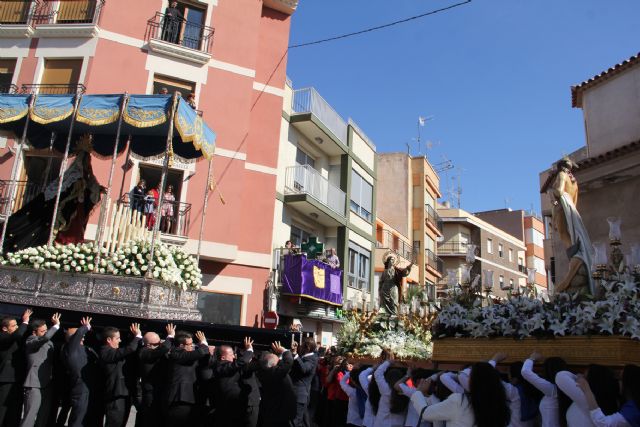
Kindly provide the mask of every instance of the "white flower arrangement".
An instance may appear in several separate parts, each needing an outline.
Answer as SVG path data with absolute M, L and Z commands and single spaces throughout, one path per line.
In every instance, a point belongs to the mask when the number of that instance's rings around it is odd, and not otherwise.
M 478 303 L 471 307 L 465 307 L 456 302 L 451 302 L 444 306 L 439 313 L 432 330 L 434 338 L 453 337 L 500 337 L 504 336 L 517 338 L 553 336 L 610 335 L 628 336 L 640 341 L 640 290 L 633 277 L 627 276 L 623 281 L 614 280 L 604 283 L 604 296 L 601 300 L 564 294 L 557 295 L 552 302 L 545 302 L 525 296 L 513 296 L 506 301 L 482 307 Z
M 81 273 L 95 273 L 95 264 L 98 248 L 92 243 L 57 245 L 51 248 L 44 246 L 34 247 L 11 253 L 0 259 L 0 264 L 13 266 L 34 268 L 40 270 L 50 270 Z M 198 290 L 202 284 L 202 276 L 195 257 L 184 252 L 181 248 L 157 242 L 154 252 L 154 265 L 153 277 L 163 282 L 185 290 L 191 289 Z M 142 240 L 125 242 L 116 252 L 110 255 L 106 253 L 106 249 L 102 248 L 101 252 L 103 257 L 100 261 L 98 273 L 105 274 L 139 277 L 144 276 L 149 267 L 150 253 L 151 247 L 150 242 Z

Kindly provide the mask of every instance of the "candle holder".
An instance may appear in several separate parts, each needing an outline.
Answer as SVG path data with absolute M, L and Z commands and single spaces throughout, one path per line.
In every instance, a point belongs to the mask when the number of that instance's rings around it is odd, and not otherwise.
M 486 295 L 487 304 L 492 306 L 493 302 L 490 297 L 491 290 L 493 289 L 493 271 L 491 270 L 483 270 L 483 279 L 482 284 L 484 291 Z

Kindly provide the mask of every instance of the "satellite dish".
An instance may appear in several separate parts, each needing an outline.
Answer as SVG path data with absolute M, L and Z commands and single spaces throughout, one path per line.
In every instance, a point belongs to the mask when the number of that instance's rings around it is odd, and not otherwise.
M 436 238 L 436 242 L 438 243 L 442 243 L 444 240 L 444 236 L 439 236 Z

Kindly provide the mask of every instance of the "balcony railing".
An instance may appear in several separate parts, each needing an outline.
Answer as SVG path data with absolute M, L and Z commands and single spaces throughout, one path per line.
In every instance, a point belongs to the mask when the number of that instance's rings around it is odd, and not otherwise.
M 20 209 L 25 204 L 32 200 L 43 190 L 42 185 L 26 181 L 22 181 L 0 180 L 0 215 L 4 215 L 8 203 L 13 203 L 10 212 L 12 213 Z
M 32 0 L 2 0 L 0 3 L 0 24 L 7 25 L 24 25 L 29 24 L 32 16 Z
M 346 194 L 339 188 L 332 184 L 316 170 L 309 165 L 299 165 L 286 168 L 285 180 L 285 195 L 292 194 L 308 194 L 319 202 L 326 206 L 341 217 L 345 218 L 345 210 Z
M 434 252 L 429 249 L 425 249 L 425 261 L 426 265 L 442 274 L 444 270 L 444 263 L 440 258 L 436 256 Z
M 214 28 L 180 19 L 175 19 L 162 13 L 157 12 L 154 17 L 147 21 L 147 27 L 145 39 L 148 41 L 152 39 L 160 40 L 187 48 L 204 52 L 209 53 L 213 40 Z
M 105 0 L 47 0 L 40 3 L 35 9 L 33 17 L 33 21 L 36 25 L 43 24 L 98 24 L 101 11 L 105 3 Z
M 16 94 L 18 91 L 18 87 L 14 84 L 10 84 L 6 85 L 0 85 L 0 93 L 7 94 Z
M 21 88 L 21 93 L 48 94 L 82 94 L 86 92 L 86 87 L 82 84 L 23 84 Z
M 415 255 L 414 248 L 406 242 L 387 230 L 383 230 L 378 233 L 376 245 L 377 248 L 387 248 L 392 250 L 405 259 L 412 262 L 416 259 Z
M 302 88 L 294 91 L 292 99 L 292 112 L 295 114 L 301 114 L 310 113 L 317 117 L 323 125 L 337 137 L 342 144 L 346 145 L 347 141 L 347 124 L 342 118 L 320 95 L 314 88 Z
M 465 255 L 467 251 L 467 248 L 469 244 L 468 242 L 456 241 L 448 241 L 442 243 L 438 245 L 438 253 L 442 255 Z
M 191 203 L 187 203 L 176 201 L 164 201 L 165 210 L 154 205 L 154 221 L 160 221 L 159 230 L 165 234 L 183 237 L 186 237 L 190 227 L 190 216 L 192 207 Z M 118 203 L 132 209 L 129 194 L 124 194 Z M 140 207 L 144 213 L 144 201 L 136 202 L 134 208 Z M 163 213 L 168 214 L 163 218 Z M 147 224 L 150 222 L 147 219 Z
M 430 205 L 425 205 L 425 212 L 426 222 L 431 224 L 434 228 L 435 226 L 442 234 L 443 228 L 443 222 L 441 218 L 434 208 Z

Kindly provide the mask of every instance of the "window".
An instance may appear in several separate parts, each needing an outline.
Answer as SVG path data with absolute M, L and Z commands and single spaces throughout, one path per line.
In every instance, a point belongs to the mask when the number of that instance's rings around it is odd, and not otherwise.
M 313 168 L 315 168 L 315 160 L 309 155 L 298 147 L 296 153 L 296 165 L 304 166 L 305 165 L 309 165 Z
M 206 9 L 184 2 L 178 2 L 177 8 L 182 15 L 182 19 L 174 21 L 168 21 L 163 24 L 162 33 L 162 39 L 168 42 L 181 45 L 191 49 L 200 49 L 204 33 L 203 29 L 206 16 Z
M 173 202 L 165 201 L 166 209 L 158 210 L 159 216 L 156 212 L 155 219 L 161 221 L 160 226 L 160 230 L 165 233 L 183 236 L 185 235 L 189 224 L 189 213 L 191 205 L 181 203 L 181 187 L 183 180 L 183 170 L 169 169 L 166 179 L 165 191 L 171 186 L 175 200 Z M 145 180 L 147 190 L 156 189 L 160 194 L 160 189 L 162 170 L 160 166 L 144 164 L 139 164 L 139 179 Z M 170 202 L 172 208 L 167 207 Z
M 372 201 L 373 190 L 371 184 L 364 180 L 359 174 L 352 170 L 351 197 L 350 210 L 368 221 L 371 221 Z
M 29 12 L 31 5 L 31 1 L 12 1 L 0 1 L 0 24 L 26 24 L 27 22 Z
M 371 252 L 349 241 L 348 286 L 366 291 L 369 291 L 370 264 Z
M 195 83 L 161 75 L 156 74 L 154 75 L 153 92 L 154 94 L 158 94 L 162 92 L 160 91 L 165 88 L 168 90 L 168 94 L 172 94 L 177 91 L 186 100 L 189 96 L 190 93 L 195 93 Z
M 509 279 L 509 288 L 512 289 L 513 289 L 514 285 L 514 281 L 513 279 Z
M 299 248 L 301 247 L 302 243 L 308 241 L 312 234 L 296 226 L 292 225 L 291 228 L 290 241 L 291 239 L 292 244 Z
M 92 23 L 98 1 L 92 0 L 76 0 L 74 1 L 61 1 L 59 4 L 59 8 L 57 12 L 57 16 L 56 23 Z
M 55 94 L 59 94 L 76 93 L 82 66 L 82 59 L 45 59 L 44 66 L 44 71 L 40 82 L 41 86 L 38 93 Z
M 487 252 L 491 254 L 492 252 L 493 254 L 493 244 L 492 239 L 487 239 Z
M 519 257 L 518 260 L 518 269 L 520 272 L 524 272 L 525 271 L 524 262 L 523 258 Z
M 501 259 L 503 256 L 503 245 L 500 243 L 498 246 L 498 254 Z
M 16 63 L 16 59 L 0 59 L 0 93 L 9 93 L 12 82 Z
M 509 248 L 508 253 L 508 258 L 509 262 L 513 262 L 513 249 Z
M 202 321 L 226 325 L 238 325 L 241 323 L 242 301 L 242 295 L 225 294 L 212 292 L 199 292 L 197 306 L 202 315 Z
M 505 276 L 501 275 L 499 277 L 499 283 L 500 289 L 504 289 L 504 277 Z

